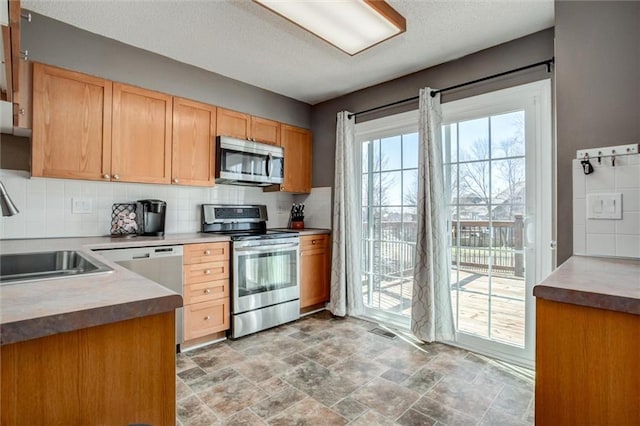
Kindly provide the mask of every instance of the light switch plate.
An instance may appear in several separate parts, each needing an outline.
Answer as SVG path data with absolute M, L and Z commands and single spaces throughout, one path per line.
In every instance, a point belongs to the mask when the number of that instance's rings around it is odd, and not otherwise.
M 591 194 L 587 194 L 586 202 L 587 214 L 587 219 L 611 219 L 622 220 L 622 193 L 593 193 Z
M 72 198 L 72 214 L 88 214 L 92 213 L 92 198 Z

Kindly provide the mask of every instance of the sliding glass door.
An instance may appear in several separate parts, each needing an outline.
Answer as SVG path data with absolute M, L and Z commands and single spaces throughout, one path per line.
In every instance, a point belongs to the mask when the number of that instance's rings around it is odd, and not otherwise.
M 417 220 L 416 210 L 418 145 L 417 114 L 413 112 L 358 125 L 358 139 L 362 160 L 361 176 L 362 224 L 361 266 L 364 303 L 367 315 L 404 327 L 409 327 L 413 279 L 413 270 Z
M 457 333 L 456 343 L 471 349 L 532 366 L 534 350 L 534 324 L 532 286 L 551 271 L 551 219 L 552 169 L 549 95 L 548 82 L 540 82 L 453 102 L 443 105 L 443 144 L 446 187 L 449 192 L 451 269 L 451 297 Z
M 534 348 L 534 311 L 532 287 L 552 270 L 553 253 L 549 246 L 552 236 L 553 164 L 551 137 L 550 82 L 542 81 L 443 104 L 443 142 L 445 184 L 448 195 L 451 266 L 451 300 L 457 332 L 453 344 L 532 367 Z M 356 125 L 357 142 L 361 152 L 361 196 L 362 218 L 361 264 L 363 296 L 367 315 L 403 327 L 410 326 L 414 255 L 418 218 L 416 208 L 418 141 L 418 111 L 412 111 Z

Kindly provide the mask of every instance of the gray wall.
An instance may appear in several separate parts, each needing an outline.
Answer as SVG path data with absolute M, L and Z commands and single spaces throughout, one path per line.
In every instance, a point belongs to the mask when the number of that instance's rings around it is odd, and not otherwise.
M 557 173 L 558 182 L 557 193 L 558 265 L 573 254 L 572 199 L 572 184 L 571 161 L 579 149 L 640 142 L 640 2 L 588 1 L 555 1 L 556 39 L 556 67 Z
M 199 101 L 310 129 L 310 118 L 311 108 L 308 104 L 192 66 L 82 30 L 36 13 L 32 13 L 33 18 L 31 23 L 24 23 L 21 27 L 22 47 L 29 50 L 29 56 L 31 60 L 74 70 L 101 77 Z
M 333 186 L 336 114 L 340 111 L 347 110 L 353 112 L 364 110 L 410 97 L 417 96 L 419 89 L 427 86 L 435 88 L 446 87 L 548 59 L 553 56 L 554 32 L 552 28 L 430 68 L 384 83 L 315 105 L 312 110 L 312 130 L 314 135 L 313 158 L 313 187 Z M 550 77 L 545 67 L 541 67 L 444 94 L 442 98 L 442 103 L 458 99 Z M 399 108 L 387 109 L 375 114 L 369 114 L 357 120 L 369 119 L 417 108 L 417 102 Z

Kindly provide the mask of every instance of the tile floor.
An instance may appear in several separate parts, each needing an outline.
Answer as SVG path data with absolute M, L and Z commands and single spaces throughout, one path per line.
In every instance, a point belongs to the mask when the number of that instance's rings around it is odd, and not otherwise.
M 233 341 L 229 340 L 177 355 L 177 424 L 185 426 L 196 425 L 346 425 L 361 426 L 384 425 L 533 425 L 533 384 L 531 372 L 512 368 L 466 351 L 440 344 L 415 345 L 398 337 L 392 340 L 369 332 L 376 324 L 353 318 L 335 318 L 325 311 L 292 323 Z

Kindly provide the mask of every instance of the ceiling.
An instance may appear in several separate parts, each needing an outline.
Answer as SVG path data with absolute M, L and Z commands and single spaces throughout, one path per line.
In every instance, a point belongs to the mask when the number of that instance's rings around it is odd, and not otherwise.
M 460 57 L 553 26 L 554 18 L 554 0 L 387 0 L 407 21 L 407 32 L 354 56 L 350 56 L 249 0 L 139 0 L 133 1 L 111 0 L 22 0 L 22 7 L 83 29 L 281 94 L 310 104 L 314 104 Z

